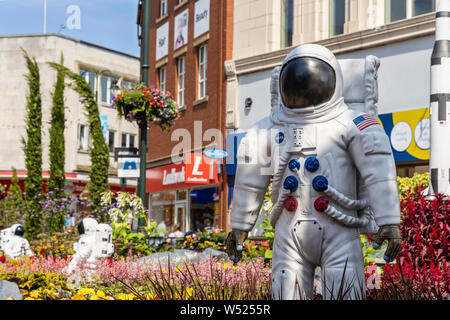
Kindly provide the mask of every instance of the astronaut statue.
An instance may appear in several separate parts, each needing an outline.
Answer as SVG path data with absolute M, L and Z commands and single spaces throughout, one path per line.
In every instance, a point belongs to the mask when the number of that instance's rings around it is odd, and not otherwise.
M 5 229 L 0 232 L 0 250 L 4 252 L 5 255 L 13 258 L 22 255 L 32 256 L 34 255 L 30 247 L 28 240 L 23 237 L 25 231 L 24 227 L 20 224 L 14 224 L 9 228 Z
M 343 75 L 339 64 L 334 55 L 325 47 L 313 44 L 305 44 L 294 49 L 288 54 L 279 70 L 279 105 L 272 109 L 270 116 L 261 120 L 248 130 L 238 150 L 238 162 L 230 223 L 232 229 L 226 241 L 227 254 L 236 262 L 242 257 L 242 245 L 258 217 L 265 193 L 273 175 L 272 188 L 272 200 L 274 206 L 270 214 L 270 221 L 275 230 L 272 264 L 272 294 L 275 299 L 313 298 L 313 284 L 315 268 L 321 266 L 323 288 L 322 292 L 325 299 L 337 298 L 342 279 L 343 290 L 349 292 L 345 298 L 355 299 L 363 297 L 365 292 L 363 259 L 360 237 L 360 231 L 376 221 L 378 232 L 375 238 L 375 246 L 381 245 L 385 239 L 389 241 L 384 260 L 390 262 L 395 258 L 401 246 L 401 238 L 398 226 L 400 222 L 400 209 L 395 166 L 388 137 L 375 117 L 349 108 L 343 98 Z
M 80 239 L 73 247 L 75 252 L 70 263 L 66 269 L 66 273 L 71 274 L 83 260 L 85 263 L 85 267 L 88 273 L 95 269 L 97 258 L 102 258 L 111 256 L 114 252 L 114 248 L 111 242 L 112 238 L 112 229 L 106 224 L 98 224 L 96 220 L 91 218 L 85 218 L 78 224 L 77 228 L 80 235 Z

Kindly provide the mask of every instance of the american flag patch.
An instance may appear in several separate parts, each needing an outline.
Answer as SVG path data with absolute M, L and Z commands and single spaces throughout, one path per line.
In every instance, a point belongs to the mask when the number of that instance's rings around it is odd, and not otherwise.
M 373 125 L 379 125 L 379 124 L 378 120 L 374 117 L 368 114 L 363 114 L 363 115 L 356 117 L 358 118 L 353 119 L 354 124 L 357 126 L 360 131 L 361 131 Z

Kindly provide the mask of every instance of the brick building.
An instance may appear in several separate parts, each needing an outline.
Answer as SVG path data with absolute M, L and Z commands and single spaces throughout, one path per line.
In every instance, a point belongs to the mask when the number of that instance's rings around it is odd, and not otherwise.
M 224 149 L 225 128 L 224 124 L 226 83 L 224 61 L 231 59 L 233 38 L 233 0 L 156 0 L 151 2 L 150 21 L 149 83 L 163 91 L 170 92 L 179 105 L 183 106 L 183 115 L 171 131 L 166 132 L 150 124 L 148 138 L 146 199 L 151 210 L 151 217 L 159 222 L 166 218 L 170 219 L 172 223 L 180 223 L 183 231 L 202 228 L 207 216 L 217 227 L 226 228 L 227 220 L 228 197 L 226 175 L 224 174 L 225 166 L 204 156 L 200 157 L 202 171 L 187 164 L 186 154 L 192 153 L 199 157 L 206 148 Z M 190 171 L 197 173 L 208 172 L 206 180 L 197 179 L 189 180 Z M 140 15 L 138 19 L 139 25 L 142 20 Z

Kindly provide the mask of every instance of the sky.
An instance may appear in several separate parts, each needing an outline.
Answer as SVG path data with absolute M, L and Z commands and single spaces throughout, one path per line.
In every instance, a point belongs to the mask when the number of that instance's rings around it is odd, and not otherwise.
M 46 33 L 57 33 L 139 57 L 140 53 L 137 36 L 137 14 L 138 0 L 46 0 L 47 6 Z M 0 0 L 0 35 L 27 34 L 35 34 L 44 33 L 44 0 Z

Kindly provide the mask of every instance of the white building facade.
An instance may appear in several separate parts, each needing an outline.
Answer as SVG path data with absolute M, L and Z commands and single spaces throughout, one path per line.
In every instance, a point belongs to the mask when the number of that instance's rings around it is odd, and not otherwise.
M 426 172 L 429 158 L 429 128 L 426 120 L 429 116 L 430 78 L 430 60 L 434 42 L 436 0 L 430 0 L 273 0 L 241 0 L 235 2 L 235 10 L 233 59 L 225 63 L 228 84 L 227 91 L 227 111 L 226 124 L 230 138 L 249 128 L 253 123 L 267 116 L 271 110 L 270 79 L 273 68 L 280 65 L 285 57 L 294 47 L 304 43 L 317 43 L 325 46 L 334 52 L 338 59 L 363 58 L 369 55 L 377 56 L 381 63 L 378 73 L 379 100 L 377 104 L 380 119 L 391 141 L 399 175 L 410 175 L 415 171 Z M 230 147 L 234 144 L 226 142 Z M 245 14 L 251 18 L 245 19 Z M 235 150 L 228 150 L 233 154 Z
M 2 92 L 0 126 L 2 141 L 0 145 L 0 183 L 7 185 L 11 177 L 13 167 L 17 169 L 19 179 L 23 180 L 26 176 L 25 160 L 21 138 L 26 138 L 25 117 L 26 98 L 28 94 L 28 87 L 24 76 L 28 72 L 21 48 L 27 51 L 28 55 L 35 58 L 40 70 L 40 86 L 42 101 L 42 125 L 43 173 L 44 181 L 48 178 L 49 166 L 49 133 L 53 90 L 56 80 L 56 72 L 46 63 L 51 62 L 60 62 L 61 54 L 64 58 L 64 65 L 74 72 L 81 74 L 90 85 L 98 100 L 100 117 L 105 137 L 110 149 L 110 165 L 108 181 L 112 190 L 121 190 L 120 180 L 117 176 L 118 165 L 114 158 L 114 149 L 120 147 L 138 147 L 138 126 L 121 118 L 111 106 L 113 95 L 111 89 L 114 83 L 120 86 L 139 82 L 140 72 L 139 58 L 78 40 L 57 34 L 33 35 L 0 36 L 0 87 Z M 66 86 L 64 93 L 66 126 L 65 131 L 65 156 L 66 190 L 78 194 L 84 190 L 89 180 L 90 165 L 89 148 L 91 144 L 88 130 L 87 113 L 76 92 Z M 128 180 L 127 191 L 136 191 L 136 181 Z

